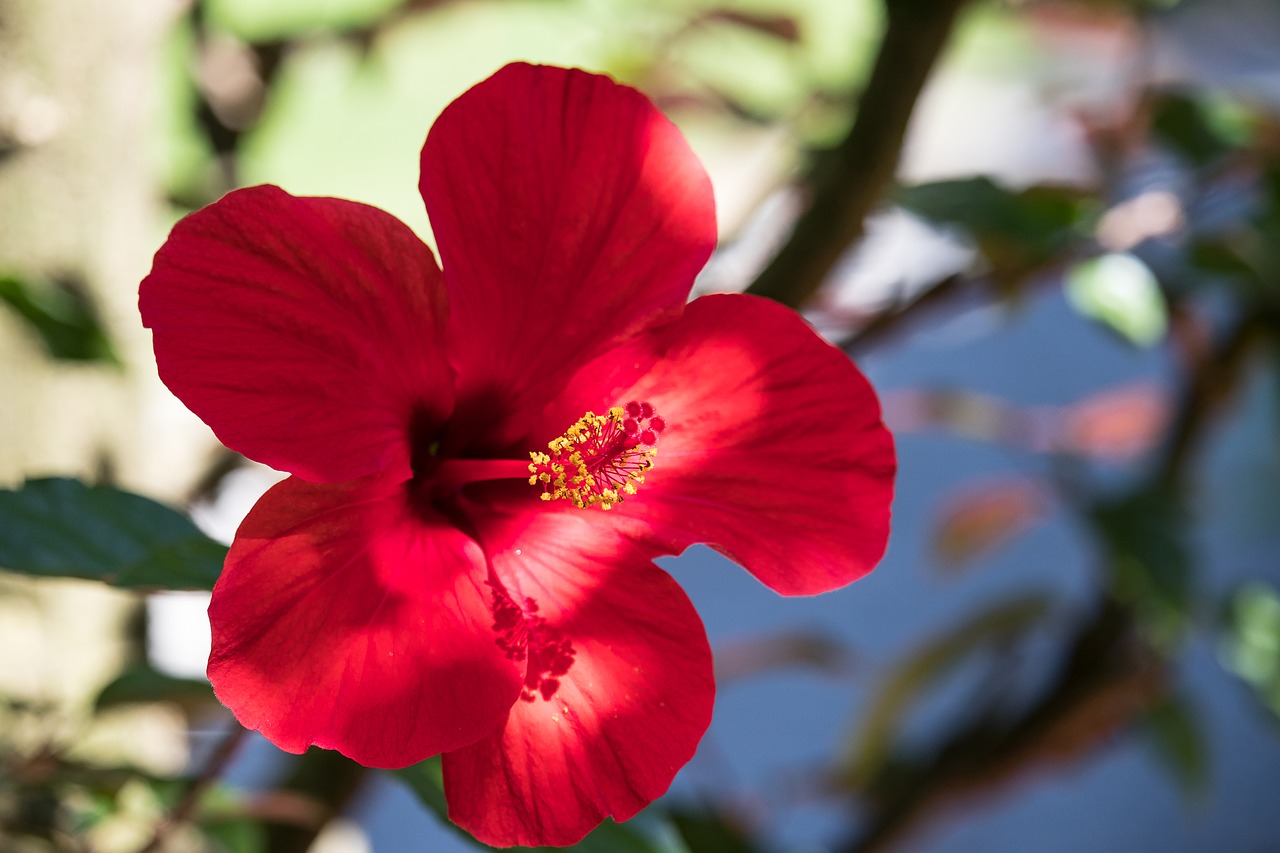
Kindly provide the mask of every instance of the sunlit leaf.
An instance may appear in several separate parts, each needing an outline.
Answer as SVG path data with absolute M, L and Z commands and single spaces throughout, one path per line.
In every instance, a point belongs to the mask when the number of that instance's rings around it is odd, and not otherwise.
M 1043 620 L 1050 611 L 1050 602 L 1045 596 L 1031 595 L 1008 600 L 975 614 L 949 630 L 935 635 L 894 666 L 882 683 L 861 718 L 860 728 L 853 737 L 842 765 L 844 782 L 857 790 L 865 788 L 880 771 L 891 756 L 899 729 L 918 699 L 969 656 L 1011 642 Z
M 215 784 L 206 789 L 201 797 L 196 817 L 196 823 L 216 853 L 268 853 L 268 837 L 266 827 L 259 818 L 246 816 L 243 793 L 222 784 Z
M 1280 717 L 1280 594 L 1274 586 L 1260 582 L 1245 584 L 1233 594 L 1228 603 L 1224 623 L 1224 634 L 1219 657 L 1225 667 L 1236 674 L 1251 686 L 1260 700 L 1275 716 Z
M 37 334 L 49 355 L 58 360 L 117 363 L 118 359 L 92 302 L 81 284 L 68 280 L 51 283 L 37 284 L 11 276 L 0 275 L 0 302 L 6 305 Z
M 210 820 L 201 823 L 201 829 L 215 850 L 221 853 L 265 853 L 267 849 L 267 837 L 266 830 L 262 823 L 255 820 L 242 819 L 238 820 Z
M 1000 547 L 1046 515 L 1050 507 L 1050 498 L 1043 486 L 1033 480 L 1008 478 L 970 485 L 946 496 L 933 529 L 932 548 L 938 559 L 949 568 L 957 568 Z
M 1066 276 L 1066 293 L 1069 301 L 1079 313 L 1105 324 L 1132 343 L 1141 346 L 1151 346 L 1164 338 L 1168 323 L 1166 303 L 1155 276 L 1143 262 L 1131 254 L 1116 252 L 1089 259 L 1073 266 Z
M 339 31 L 373 23 L 397 7 L 405 4 L 406 0 L 276 0 L 266 3 L 255 0 L 207 0 L 209 18 L 220 27 L 246 40 L 263 40 L 297 36 L 326 30 Z
M 18 490 L 0 490 L 0 568 L 33 576 L 87 578 L 126 588 L 179 589 L 211 589 L 221 571 L 227 548 L 203 535 L 185 515 L 147 498 L 105 486 L 90 486 L 71 478 L 30 479 Z

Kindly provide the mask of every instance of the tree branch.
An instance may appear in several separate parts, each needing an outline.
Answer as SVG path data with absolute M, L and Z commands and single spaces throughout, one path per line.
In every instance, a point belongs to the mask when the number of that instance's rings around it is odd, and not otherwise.
M 863 235 L 864 220 L 893 181 L 908 124 L 920 92 L 952 32 L 958 13 L 968 0 L 885 0 L 887 25 L 873 69 L 849 134 L 832 153 L 834 162 L 811 165 L 805 181 L 814 192 L 808 209 L 800 216 L 791 237 L 747 291 L 797 308 L 814 295 L 845 251 Z
M 155 853 L 163 849 L 173 830 L 193 817 L 196 813 L 205 790 L 220 778 L 243 742 L 247 731 L 237 722 L 233 721 L 230 729 L 218 745 L 197 776 L 188 783 L 174 809 L 156 826 L 152 838 L 138 853 Z

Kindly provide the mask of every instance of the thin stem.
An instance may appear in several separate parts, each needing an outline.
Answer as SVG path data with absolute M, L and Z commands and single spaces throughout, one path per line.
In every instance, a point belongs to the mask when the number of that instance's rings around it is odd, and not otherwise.
M 180 800 L 171 811 L 157 826 L 152 837 L 138 853 L 156 853 L 162 849 L 169 836 L 175 828 L 188 820 L 196 810 L 204 791 L 221 776 L 242 743 L 247 732 L 239 723 L 233 721 L 231 730 L 225 735 L 215 751 L 197 776 L 190 780 Z

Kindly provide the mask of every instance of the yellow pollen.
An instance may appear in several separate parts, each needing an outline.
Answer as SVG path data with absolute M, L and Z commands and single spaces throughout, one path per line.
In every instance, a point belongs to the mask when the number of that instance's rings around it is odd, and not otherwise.
M 659 435 L 665 427 L 665 422 L 648 403 L 631 402 L 624 407 L 614 407 L 601 416 L 589 410 L 562 435 L 548 442 L 548 452 L 531 452 L 529 484 L 543 487 L 542 500 L 567 499 L 579 508 L 598 506 L 603 510 L 610 510 L 627 496 L 636 495 L 638 485 L 644 482 L 644 472 L 652 467 Z

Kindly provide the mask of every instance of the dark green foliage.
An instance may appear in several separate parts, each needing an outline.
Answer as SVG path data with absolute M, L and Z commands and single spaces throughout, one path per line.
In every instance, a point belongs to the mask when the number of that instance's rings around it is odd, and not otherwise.
M 1077 239 L 1077 224 L 1082 216 L 1081 193 L 1067 188 L 1042 186 L 1016 191 L 1003 188 L 985 176 L 923 184 L 900 189 L 895 200 L 911 212 L 939 224 L 957 226 L 969 234 L 991 266 L 996 278 L 1008 280 L 1019 277 L 1059 255 Z
M 118 365 L 119 361 L 93 304 L 87 295 L 83 284 L 68 279 L 40 286 L 10 275 L 0 275 L 0 302 L 6 305 L 37 334 L 49 355 L 56 359 L 70 361 L 101 362 Z
M 1187 529 L 1185 513 L 1177 496 L 1168 490 L 1151 488 L 1095 504 L 1091 517 L 1106 549 L 1106 561 L 1115 594 L 1131 605 L 1158 642 L 1173 642 L 1185 626 L 1193 598 L 1193 568 L 1186 535 Z
M 203 535 L 184 514 L 144 497 L 105 486 L 90 486 L 71 478 L 30 479 L 18 490 L 0 490 L 0 567 L 26 575 L 92 579 L 123 588 L 210 590 L 221 571 L 227 548 Z
M 167 675 L 145 666 L 137 666 L 125 670 L 100 691 L 95 701 L 95 709 L 100 711 L 112 707 L 129 704 L 162 701 L 172 702 L 183 705 L 217 705 L 211 686 L 206 680 L 186 679 Z

